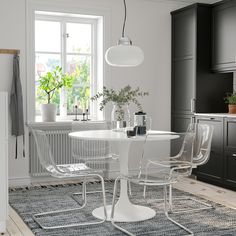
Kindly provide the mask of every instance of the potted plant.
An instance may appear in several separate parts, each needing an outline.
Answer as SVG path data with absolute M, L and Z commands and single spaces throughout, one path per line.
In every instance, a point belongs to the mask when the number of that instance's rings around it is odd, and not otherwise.
M 66 73 L 62 73 L 62 68 L 58 66 L 56 66 L 54 70 L 48 72 L 44 75 L 40 77 L 39 82 L 39 90 L 41 90 L 46 96 L 47 104 L 41 104 L 42 121 L 47 122 L 51 122 L 56 120 L 56 108 L 57 110 L 56 104 L 51 103 L 52 99 L 57 91 L 62 87 L 67 88 L 71 88 L 73 84 L 74 77 Z
M 113 123 L 113 128 L 118 128 L 116 129 L 122 128 L 127 126 L 130 121 L 130 116 L 128 106 L 130 103 L 134 103 L 136 106 L 138 111 L 143 111 L 142 106 L 140 102 L 138 101 L 138 97 L 143 97 L 149 94 L 147 93 L 149 92 L 141 92 L 139 87 L 135 88 L 137 89 L 132 89 L 130 85 L 128 85 L 123 88 L 117 91 L 113 89 L 108 89 L 108 88 L 104 86 L 103 88 L 103 92 L 101 94 L 100 92 L 91 98 L 93 100 L 91 101 L 97 100 L 102 97 L 102 101 L 100 103 L 100 110 L 103 110 L 107 104 L 111 102 L 113 103 L 113 107 L 111 121 L 117 123 L 114 125 Z
M 227 103 L 228 105 L 228 110 L 230 114 L 235 114 L 236 112 L 236 91 L 232 92 L 234 93 L 228 93 L 226 97 L 224 99 L 226 104 Z

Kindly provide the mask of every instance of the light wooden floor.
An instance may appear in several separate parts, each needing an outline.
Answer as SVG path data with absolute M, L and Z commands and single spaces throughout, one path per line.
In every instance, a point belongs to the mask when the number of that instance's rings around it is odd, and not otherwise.
M 221 204 L 230 207 L 234 209 L 236 209 L 236 192 L 228 190 L 208 184 L 198 181 L 192 179 L 186 178 L 185 180 L 178 183 L 173 186 L 181 190 L 192 193 L 193 194 L 204 198 Z M 12 236 L 32 236 L 34 235 L 31 231 L 14 210 L 10 207 L 9 210 L 9 217 L 7 223 L 7 233 L 3 235 Z

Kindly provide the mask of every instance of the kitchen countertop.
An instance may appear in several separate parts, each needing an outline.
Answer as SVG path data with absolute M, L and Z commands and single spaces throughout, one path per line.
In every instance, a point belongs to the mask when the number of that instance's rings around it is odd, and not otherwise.
M 210 116 L 213 117 L 211 116 L 216 117 L 223 117 L 236 118 L 236 114 L 222 113 L 194 113 L 194 115 L 199 116 Z

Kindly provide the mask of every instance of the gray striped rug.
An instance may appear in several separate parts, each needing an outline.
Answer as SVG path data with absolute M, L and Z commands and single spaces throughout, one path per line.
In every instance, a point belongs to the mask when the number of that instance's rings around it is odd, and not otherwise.
M 64 209 L 78 207 L 78 204 L 71 198 L 71 194 L 75 192 L 81 191 L 81 184 L 67 184 L 61 185 L 34 187 L 11 189 L 9 195 L 10 204 L 29 227 L 35 235 L 40 236 L 89 236 L 93 235 L 104 236 L 125 235 L 116 229 L 108 222 L 98 225 L 86 227 L 79 227 L 55 230 L 42 230 L 32 218 L 33 214 L 51 210 Z M 193 231 L 195 236 L 236 236 L 236 211 L 216 203 L 212 203 L 216 208 L 193 213 L 177 214 L 172 217 L 175 219 Z M 161 198 L 163 192 L 161 187 L 149 187 L 148 192 L 148 205 L 157 210 L 157 214 L 153 219 L 146 221 L 134 223 L 122 223 L 122 226 L 138 236 L 148 235 L 153 236 L 162 235 L 170 236 L 185 235 L 184 231 L 180 229 L 165 218 L 163 211 L 163 206 L 154 201 L 155 198 Z M 50 217 L 42 219 L 47 225 L 69 223 L 74 223 L 81 222 L 85 220 L 95 220 L 91 214 L 93 209 L 101 205 L 101 195 L 98 194 L 94 195 L 88 195 L 88 206 L 85 210 L 81 210 L 77 212 Z M 142 199 L 142 189 L 140 186 L 132 185 L 132 190 L 133 194 L 131 198 L 132 202 L 144 205 L 147 205 Z M 180 202 L 173 203 L 177 208 L 181 207 L 192 208 L 198 207 L 197 203 L 187 200 Z M 88 184 L 88 191 L 93 190 L 99 190 L 100 186 L 98 183 Z M 184 196 L 191 195 L 175 189 L 173 191 L 173 196 Z M 106 189 L 113 191 L 113 182 L 106 182 Z M 112 194 L 107 194 L 107 204 L 111 204 Z

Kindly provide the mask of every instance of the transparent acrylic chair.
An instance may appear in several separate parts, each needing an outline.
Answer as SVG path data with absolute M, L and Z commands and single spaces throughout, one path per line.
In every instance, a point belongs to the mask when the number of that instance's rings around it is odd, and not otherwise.
M 87 196 L 86 188 L 86 184 L 82 184 L 82 194 L 83 202 L 81 206 L 77 208 L 45 212 L 33 215 L 33 219 L 44 229 L 53 229 L 73 227 L 80 226 L 85 226 L 104 223 L 103 222 L 107 219 L 106 202 L 105 189 L 104 182 L 103 178 L 98 171 L 95 171 L 83 163 L 68 164 L 56 165 L 54 161 L 49 141 L 46 135 L 45 131 L 39 130 L 31 129 L 35 140 L 39 159 L 42 167 L 46 169 L 52 177 L 63 179 L 64 178 L 73 178 L 80 179 L 84 182 L 89 181 L 88 179 L 94 180 L 94 178 L 101 180 L 102 194 L 102 198 L 104 209 L 104 219 L 97 221 L 87 222 L 72 224 L 68 224 L 49 226 L 44 225 L 40 222 L 39 218 L 46 217 L 52 215 L 52 217 L 57 214 L 66 213 L 77 211 L 82 209 L 86 206 L 87 202 L 86 194 Z
M 72 145 L 72 156 L 78 163 L 82 163 L 91 168 L 100 172 L 101 172 L 105 179 L 108 175 L 109 167 L 112 163 L 118 163 L 118 155 L 116 154 L 115 147 L 111 145 L 108 141 L 94 140 L 71 139 Z M 90 130 L 110 130 L 111 126 L 110 122 L 102 121 L 100 122 L 72 122 L 72 132 Z M 73 196 L 80 195 L 80 193 L 74 193 Z M 84 188 L 86 188 L 86 182 L 83 182 Z M 106 190 L 106 193 L 113 193 Z M 94 191 L 87 193 L 95 193 Z
M 72 139 L 72 155 L 78 163 L 83 163 L 92 168 L 98 170 L 103 171 L 106 176 L 109 167 L 109 163 L 115 161 L 117 161 L 118 157 L 115 153 L 114 147 L 108 141 L 94 140 Z M 109 130 L 110 128 L 110 123 L 108 122 L 87 122 L 83 123 L 79 122 L 72 122 L 72 132 L 78 131 L 93 130 Z
M 194 145 L 192 168 L 198 168 L 196 167 L 206 164 L 209 159 L 210 155 L 212 138 L 214 129 L 214 127 L 207 124 L 192 123 L 188 125 L 188 130 L 194 129 L 196 134 Z M 196 211 L 210 209 L 214 207 L 212 205 L 202 201 L 196 199 L 192 197 L 177 197 L 173 198 L 172 195 L 172 185 L 170 185 L 169 188 L 169 208 L 170 212 L 175 213 L 181 213 L 192 212 Z M 183 209 L 173 210 L 173 200 L 184 200 L 193 201 L 198 204 L 204 206 L 195 208 L 187 209 Z M 146 194 L 146 192 L 145 194 L 146 188 L 145 186 L 144 191 L 144 198 Z M 158 162 L 161 163 L 161 161 Z
M 114 188 L 112 207 L 111 216 L 111 221 L 114 227 L 127 234 L 128 235 L 134 235 L 133 233 L 120 226 L 115 220 L 116 209 L 115 205 L 116 201 L 117 187 L 118 183 L 121 179 L 125 179 L 135 184 L 143 186 L 163 186 L 164 192 L 164 211 L 166 218 L 182 229 L 186 231 L 189 235 L 193 235 L 193 232 L 181 224 L 170 217 L 168 213 L 167 187 L 179 180 L 181 176 L 188 176 L 191 172 L 192 168 L 193 146 L 195 135 L 194 131 L 190 130 L 186 133 L 170 134 L 162 134 L 162 140 L 158 139 L 158 135 L 154 134 L 149 134 L 145 136 L 143 143 L 143 147 L 142 154 L 138 160 L 135 156 L 137 165 L 138 166 L 134 167 L 129 165 L 129 174 L 126 176 L 118 176 L 115 181 Z M 155 160 L 160 157 L 157 153 L 165 154 L 165 156 L 169 156 L 169 159 L 164 161 L 160 164 L 156 164 Z M 176 154 L 174 158 L 170 157 L 173 149 Z M 129 163 L 133 163 L 133 160 L 129 160 Z

